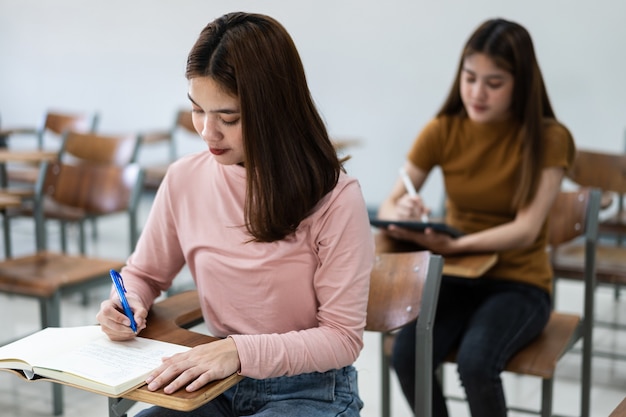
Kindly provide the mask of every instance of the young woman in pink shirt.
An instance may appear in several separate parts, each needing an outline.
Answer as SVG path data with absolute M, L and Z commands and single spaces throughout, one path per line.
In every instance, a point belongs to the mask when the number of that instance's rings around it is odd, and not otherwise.
M 358 395 L 356 372 L 352 365 L 362 349 L 370 273 L 375 253 L 365 204 L 358 182 L 344 173 L 324 125 L 312 101 L 299 55 L 289 34 L 276 20 L 259 14 L 231 13 L 216 19 L 204 28 L 188 56 L 186 73 L 194 126 L 207 145 L 208 150 L 182 158 L 172 165 L 159 189 L 139 242 L 122 273 L 139 333 L 147 326 L 146 317 L 153 300 L 169 287 L 184 264 L 188 265 L 197 287 L 205 321 L 210 333 L 222 339 L 168 358 L 146 379 L 150 390 L 164 388 L 167 394 L 183 389 L 193 392 L 209 382 L 237 372 L 248 377 L 216 399 L 190 414 L 154 407 L 143 411 L 140 416 L 232 416 L 239 415 L 272 416 L 358 416 L 363 405 Z M 132 339 L 134 334 L 115 294 L 103 303 L 97 317 L 107 335 L 114 340 Z

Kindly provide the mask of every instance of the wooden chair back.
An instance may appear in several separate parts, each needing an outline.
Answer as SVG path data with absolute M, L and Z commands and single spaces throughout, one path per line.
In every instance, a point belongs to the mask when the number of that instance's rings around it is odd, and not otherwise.
M 602 206 L 603 209 L 611 206 L 612 200 L 617 198 L 617 208 L 616 213 L 610 216 L 605 216 L 600 223 L 600 233 L 615 236 L 617 245 L 621 247 L 626 239 L 626 211 L 624 207 L 624 199 L 626 195 L 626 153 L 612 153 L 578 149 L 576 158 L 568 176 L 573 181 L 582 186 L 600 188 L 605 194 L 605 202 Z
M 180 128 L 184 129 L 188 133 L 196 134 L 197 133 L 193 124 L 192 117 L 192 112 L 189 110 L 179 110 L 177 114 L 175 123 L 173 128 Z
M 69 164 L 58 162 L 46 163 L 43 173 L 43 180 L 38 186 L 37 194 L 44 196 L 63 206 L 81 209 L 90 214 L 99 215 L 114 213 L 127 210 L 131 207 L 141 174 L 140 166 L 134 164 L 130 164 L 123 167 L 112 165 L 84 164 Z
M 78 162 L 76 161 L 83 161 L 95 164 L 111 164 L 121 166 L 128 165 L 136 160 L 139 143 L 139 137 L 135 134 L 129 134 L 107 135 L 90 132 L 86 132 L 66 131 L 63 136 L 63 142 L 59 154 L 59 160 Z
M 423 294 L 428 276 L 429 265 L 432 255 L 427 251 L 420 252 L 384 253 L 377 255 L 371 275 L 366 330 L 377 332 L 389 332 L 400 328 L 417 319 L 422 305 Z M 431 279 L 437 280 L 437 276 Z
M 177 135 L 181 132 L 198 136 L 193 124 L 191 110 L 181 109 L 176 113 L 172 127 L 168 130 L 148 132 L 145 132 L 140 135 L 140 140 L 142 149 L 147 145 L 168 144 L 168 155 L 166 160 L 161 159 L 157 162 L 151 162 L 145 165 L 145 177 L 144 186 L 146 189 L 153 190 L 157 189 L 166 173 L 170 163 L 174 162 L 178 157 Z
M 41 126 L 37 130 L 37 149 L 44 149 L 44 140 L 46 132 L 50 132 L 57 136 L 61 136 L 68 131 L 77 131 L 81 132 L 96 131 L 100 116 L 96 113 L 90 115 L 79 113 L 73 113 L 53 111 L 48 111 L 44 116 Z
M 585 229 L 589 223 L 587 218 L 589 210 L 591 188 L 585 188 L 572 192 L 560 192 L 552 207 L 548 219 L 549 226 L 548 237 L 550 246 L 555 247 L 568 242 L 585 234 Z M 596 224 L 596 221 L 591 224 Z
M 392 331 L 416 321 L 416 415 L 430 417 L 432 396 L 432 335 L 443 264 L 442 257 L 426 251 L 417 252 L 389 253 L 378 254 L 371 274 L 366 326 L 364 330 L 382 333 L 381 343 L 382 399 L 382 416 L 390 416 L 390 375 L 391 367 L 388 352 L 385 347 L 387 337 Z
M 570 170 L 567 175 L 570 179 L 581 186 L 598 188 L 602 190 L 622 194 L 626 194 L 626 154 L 623 153 L 617 154 L 580 149 L 577 150 L 574 162 Z
M 36 236 L 36 245 L 39 250 L 46 247 L 44 220 L 48 218 L 79 223 L 79 237 L 80 253 L 86 254 L 84 220 L 110 214 L 125 212 L 129 215 L 129 231 L 130 251 L 134 249 L 139 236 L 137 214 L 143 180 L 143 170 L 135 163 L 121 167 L 114 165 L 90 164 L 84 163 L 70 164 L 57 161 L 43 164 L 35 189 L 35 196 L 33 208 L 28 214 L 33 215 L 38 226 Z M 63 227 L 61 232 L 61 244 L 63 252 L 67 252 L 67 243 Z
M 98 118 L 97 116 L 87 116 L 86 114 L 66 113 L 51 111 L 46 113 L 42 126 L 40 130 L 47 130 L 59 135 L 60 135 L 69 130 L 82 131 L 95 131 Z

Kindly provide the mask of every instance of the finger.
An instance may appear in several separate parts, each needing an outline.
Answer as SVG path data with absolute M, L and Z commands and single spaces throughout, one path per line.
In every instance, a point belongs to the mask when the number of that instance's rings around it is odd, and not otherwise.
M 193 392 L 201 388 L 210 382 L 218 378 L 209 371 L 206 371 L 198 376 L 198 377 L 189 384 L 185 388 L 187 392 Z
M 192 379 L 187 372 L 188 368 L 184 363 L 175 362 L 171 361 L 167 361 L 153 372 L 146 380 L 146 382 L 150 391 L 155 391 L 165 386 L 168 390 L 163 389 L 166 393 L 170 393 L 174 392 L 184 385 L 190 382 Z

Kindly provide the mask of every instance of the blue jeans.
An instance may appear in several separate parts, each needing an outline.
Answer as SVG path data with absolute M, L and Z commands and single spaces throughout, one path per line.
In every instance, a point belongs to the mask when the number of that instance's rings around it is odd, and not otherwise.
M 328 417 L 332 416 L 351 417 L 358 417 L 363 404 L 358 394 L 357 372 L 352 365 L 344 368 L 320 373 L 315 372 L 288 377 L 280 377 L 261 380 L 246 378 L 210 402 L 191 412 L 181 412 L 158 407 L 154 407 L 141 411 L 136 417 L 212 417 L 261 416 L 265 417 L 286 416 Z
M 551 310 L 550 294 L 534 286 L 510 281 L 491 279 L 471 279 L 443 276 L 434 327 L 433 344 L 433 370 L 437 369 L 453 349 L 457 349 L 457 369 L 465 392 L 472 416 L 504 417 L 508 414 L 500 375 L 509 359 L 524 346 L 537 337 L 548 322 Z M 415 322 L 400 330 L 394 346 L 392 362 L 407 401 L 414 409 L 415 397 Z M 448 413 L 442 389 L 437 379 L 433 374 L 433 417 L 447 417 Z

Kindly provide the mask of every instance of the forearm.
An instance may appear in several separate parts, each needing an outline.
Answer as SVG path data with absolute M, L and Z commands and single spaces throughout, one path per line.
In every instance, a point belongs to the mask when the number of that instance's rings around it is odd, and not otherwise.
M 530 229 L 514 221 L 478 232 L 465 235 L 453 240 L 450 246 L 450 254 L 461 253 L 492 252 L 504 251 L 523 248 L 532 244 L 536 238 L 537 234 L 534 229 Z
M 337 369 L 354 363 L 363 346 L 362 331 L 344 335 L 340 330 L 328 328 L 315 328 L 281 334 L 247 335 L 235 335 L 231 336 L 236 343 L 241 363 L 241 375 L 261 379 L 286 375 L 294 375 L 313 372 L 323 372 L 333 369 Z

